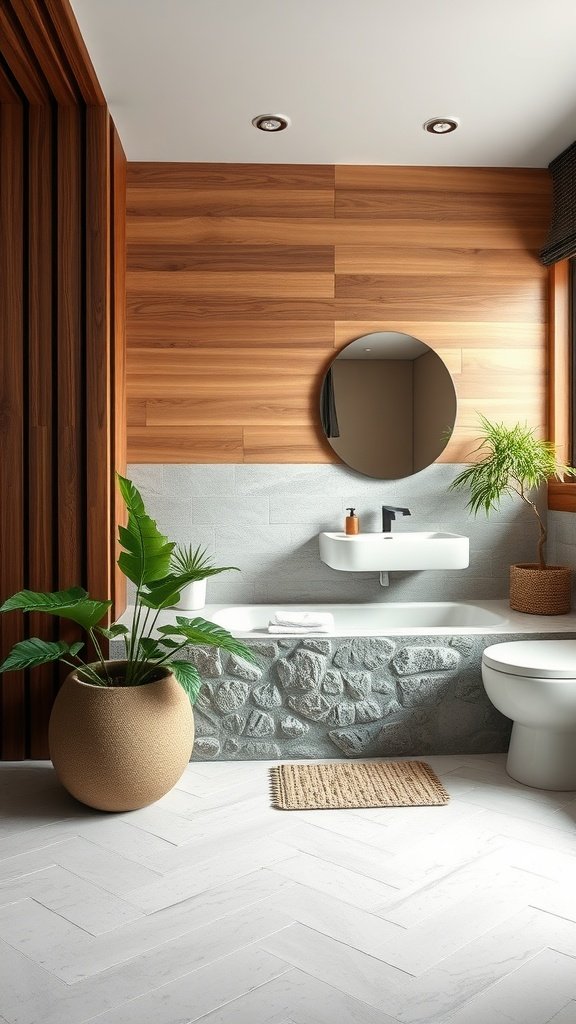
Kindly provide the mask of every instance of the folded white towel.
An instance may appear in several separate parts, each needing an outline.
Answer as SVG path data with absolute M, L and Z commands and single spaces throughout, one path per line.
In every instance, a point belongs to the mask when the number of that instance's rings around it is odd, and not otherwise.
M 291 626 L 277 625 L 271 622 L 268 626 L 268 632 L 271 634 L 282 635 L 307 635 L 326 634 L 331 632 L 331 629 L 328 625 L 312 627 L 306 626 Z
M 279 610 L 274 613 L 269 624 L 278 626 L 303 627 L 311 628 L 322 627 L 333 628 L 334 624 L 334 619 L 332 614 L 327 612 L 302 612 L 287 610 Z

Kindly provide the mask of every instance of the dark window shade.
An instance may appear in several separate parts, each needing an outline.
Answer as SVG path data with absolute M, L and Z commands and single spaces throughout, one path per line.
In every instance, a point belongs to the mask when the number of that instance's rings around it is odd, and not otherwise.
M 570 386 L 570 457 L 567 461 L 570 466 L 576 466 L 576 340 L 576 259 L 570 259 L 570 266 Z
M 550 265 L 562 260 L 576 255 L 576 141 L 551 162 L 549 166 L 552 175 L 553 191 L 553 205 L 551 226 L 548 241 L 540 253 L 540 261 L 545 265 Z

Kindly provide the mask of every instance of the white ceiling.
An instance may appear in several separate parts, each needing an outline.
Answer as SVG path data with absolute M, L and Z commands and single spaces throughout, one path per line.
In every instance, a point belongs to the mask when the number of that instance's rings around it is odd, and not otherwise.
M 572 0 L 71 0 L 129 160 L 503 166 L 544 166 L 576 137 L 576 3 Z M 292 128 L 277 134 L 261 133 L 250 124 L 253 116 L 280 112 L 292 118 Z M 462 126 L 452 135 L 437 138 L 422 131 L 423 121 L 434 116 L 456 116 Z

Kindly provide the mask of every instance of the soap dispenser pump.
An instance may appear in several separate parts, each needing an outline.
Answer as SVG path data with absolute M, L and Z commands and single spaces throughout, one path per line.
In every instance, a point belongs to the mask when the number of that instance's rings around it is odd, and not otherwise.
M 354 508 L 348 508 L 347 510 L 349 514 L 345 520 L 345 531 L 346 535 L 357 535 L 359 532 L 359 520 Z

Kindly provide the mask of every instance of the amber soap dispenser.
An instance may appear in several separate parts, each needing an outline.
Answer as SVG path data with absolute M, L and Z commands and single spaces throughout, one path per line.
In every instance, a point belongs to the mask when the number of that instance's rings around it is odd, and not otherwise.
M 345 520 L 345 531 L 346 535 L 357 535 L 359 532 L 359 520 L 354 508 L 347 509 L 349 514 Z

